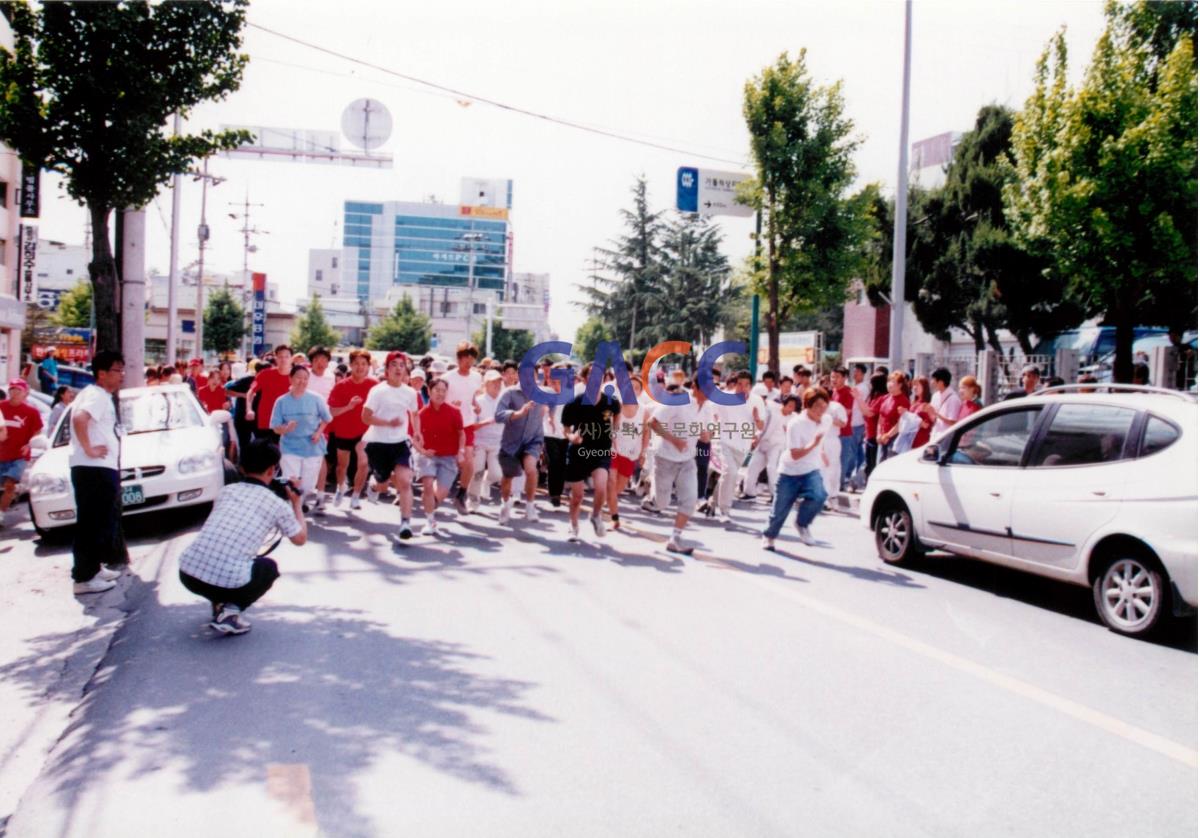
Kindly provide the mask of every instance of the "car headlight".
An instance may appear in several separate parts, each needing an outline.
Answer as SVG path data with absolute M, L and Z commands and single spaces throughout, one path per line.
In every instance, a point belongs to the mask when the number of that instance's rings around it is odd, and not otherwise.
M 66 478 L 47 473 L 33 474 L 29 479 L 29 492 L 33 495 L 52 495 L 65 494 L 70 491 L 70 485 Z
M 180 474 L 189 474 L 212 470 L 218 465 L 218 459 L 216 454 L 212 452 L 206 452 L 199 454 L 191 455 L 180 459 L 178 469 Z

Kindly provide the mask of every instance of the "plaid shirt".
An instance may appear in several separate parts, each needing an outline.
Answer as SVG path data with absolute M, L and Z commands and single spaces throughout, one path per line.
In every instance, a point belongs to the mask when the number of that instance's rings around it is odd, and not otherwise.
M 300 526 L 290 505 L 260 484 L 241 482 L 225 486 L 219 494 L 213 510 L 195 541 L 184 550 L 179 559 L 180 571 L 211 585 L 226 588 L 238 588 L 250 583 L 252 563 L 269 535 L 276 529 L 288 538 L 300 532 Z

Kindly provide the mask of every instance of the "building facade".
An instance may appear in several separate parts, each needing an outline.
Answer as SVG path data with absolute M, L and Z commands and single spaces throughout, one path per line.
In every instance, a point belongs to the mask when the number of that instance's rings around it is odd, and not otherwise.
M 37 306 L 48 311 L 56 311 L 61 297 L 80 283 L 90 281 L 88 265 L 91 260 L 91 250 L 83 245 L 73 245 L 51 240 L 38 240 L 35 268 L 37 283 Z
M 6 145 L 0 144 L 0 374 L 6 380 L 19 375 L 23 360 L 21 356 L 21 332 L 25 323 L 25 305 L 18 296 L 20 215 L 19 192 L 22 167 L 18 154 Z M 6 19 L 0 15 L 0 46 L 11 52 L 14 47 L 13 32 Z

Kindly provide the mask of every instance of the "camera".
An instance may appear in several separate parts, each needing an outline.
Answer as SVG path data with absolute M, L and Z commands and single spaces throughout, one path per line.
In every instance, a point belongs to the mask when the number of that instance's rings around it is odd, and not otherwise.
M 268 484 L 268 488 L 281 499 L 290 504 L 294 498 L 300 495 L 291 482 L 276 475 Z

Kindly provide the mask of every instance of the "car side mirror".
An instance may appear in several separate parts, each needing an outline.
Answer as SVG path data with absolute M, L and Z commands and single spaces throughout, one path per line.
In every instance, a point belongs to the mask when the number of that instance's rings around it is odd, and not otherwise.
M 939 446 L 930 444 L 925 447 L 922 454 L 922 461 L 925 462 L 940 463 L 941 458 L 941 454 Z
M 211 427 L 220 428 L 232 419 L 230 412 L 222 409 L 213 410 L 208 418 L 208 422 Z
M 37 434 L 30 439 L 29 444 L 30 450 L 39 454 L 43 453 L 51 446 L 48 437 L 43 434 Z

